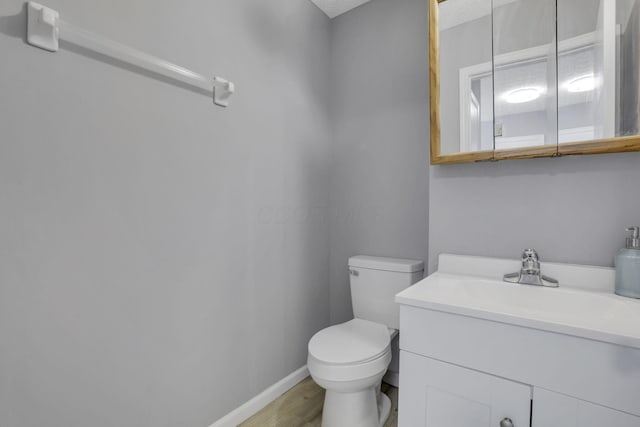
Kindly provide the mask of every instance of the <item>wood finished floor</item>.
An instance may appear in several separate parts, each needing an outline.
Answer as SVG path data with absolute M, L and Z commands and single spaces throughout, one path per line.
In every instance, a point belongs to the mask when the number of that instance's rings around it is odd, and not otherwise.
M 238 427 L 321 427 L 321 416 L 324 397 L 324 390 L 315 384 L 311 377 L 307 377 L 280 397 L 251 418 L 244 422 Z M 397 417 L 398 389 L 383 382 L 382 391 L 389 396 L 392 402 L 391 414 L 384 427 L 397 427 Z

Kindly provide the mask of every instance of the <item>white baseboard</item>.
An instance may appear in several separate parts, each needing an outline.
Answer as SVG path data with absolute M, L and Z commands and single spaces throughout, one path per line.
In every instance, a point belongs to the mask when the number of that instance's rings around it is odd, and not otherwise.
M 305 365 L 267 389 L 214 423 L 209 427 L 236 427 L 241 423 L 254 415 L 270 403 L 275 400 L 309 375 L 308 369 Z

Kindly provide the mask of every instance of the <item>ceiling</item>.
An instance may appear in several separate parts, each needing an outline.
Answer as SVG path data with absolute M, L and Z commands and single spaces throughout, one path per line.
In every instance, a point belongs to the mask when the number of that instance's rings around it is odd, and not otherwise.
M 329 18 L 333 18 L 350 10 L 354 8 L 370 1 L 371 0 L 311 0 L 314 4 L 320 8 Z

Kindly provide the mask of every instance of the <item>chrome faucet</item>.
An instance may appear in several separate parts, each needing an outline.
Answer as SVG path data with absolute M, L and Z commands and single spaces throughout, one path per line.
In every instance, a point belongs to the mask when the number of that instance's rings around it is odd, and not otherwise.
M 558 280 L 552 278 L 541 274 L 539 257 L 537 253 L 534 249 L 525 249 L 522 255 L 522 267 L 520 272 L 505 274 L 503 280 L 507 282 L 515 283 L 538 286 L 553 287 L 558 287 L 559 283 Z

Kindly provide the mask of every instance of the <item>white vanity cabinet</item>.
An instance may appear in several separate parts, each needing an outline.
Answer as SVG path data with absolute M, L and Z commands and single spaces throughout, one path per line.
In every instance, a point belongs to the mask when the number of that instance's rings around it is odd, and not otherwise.
M 401 316 L 399 415 L 399 427 L 624 427 L 640 427 L 640 351 L 584 340 L 553 334 L 485 320 L 402 305 Z
M 401 367 L 400 376 L 402 405 L 399 414 L 399 426 L 416 427 L 483 427 L 502 426 L 529 426 L 530 419 L 531 387 L 526 385 L 445 363 L 403 351 L 401 355 Z
M 640 418 L 632 415 L 570 397 L 546 390 L 537 388 L 534 392 L 532 422 L 532 427 L 604 427 L 608 426 L 623 427 L 640 427 Z
M 594 267 L 543 265 L 543 271 L 560 279 L 560 288 L 554 289 L 503 283 L 499 274 L 516 269 L 518 265 L 500 259 L 493 273 L 491 259 L 440 255 L 439 271 L 397 295 L 396 300 L 400 305 L 400 351 L 399 427 L 640 427 L 640 300 L 631 300 L 616 296 L 607 289 L 598 289 L 589 279 L 613 286 L 613 271 Z M 570 288 L 573 283 L 588 285 L 588 289 Z M 492 273 L 501 279 L 491 279 Z

